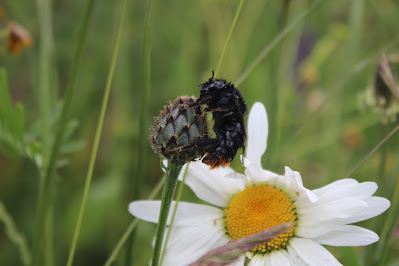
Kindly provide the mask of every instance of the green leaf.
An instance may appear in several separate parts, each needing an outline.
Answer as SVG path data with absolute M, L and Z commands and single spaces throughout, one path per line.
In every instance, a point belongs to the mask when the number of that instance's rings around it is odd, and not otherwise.
M 13 220 L 11 216 L 7 212 L 2 202 L 0 202 L 0 221 L 4 222 L 6 234 L 13 244 L 18 247 L 21 257 L 21 259 L 24 265 L 29 265 L 30 259 L 30 253 L 25 240 L 24 236 L 19 233 Z
M 7 88 L 7 84 L 6 73 L 4 69 L 0 69 L 0 120 L 1 122 L 2 118 L 9 117 L 11 110 L 11 102 L 9 94 Z
M 11 99 L 8 91 L 6 73 L 4 69 L 0 69 L 0 148 L 6 156 L 18 157 L 26 156 L 24 145 L 24 110 L 22 104 L 17 104 L 13 111 Z

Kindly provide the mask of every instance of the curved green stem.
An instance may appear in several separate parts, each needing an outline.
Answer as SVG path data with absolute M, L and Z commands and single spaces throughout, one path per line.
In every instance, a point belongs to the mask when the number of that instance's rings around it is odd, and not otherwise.
M 235 28 L 236 24 L 244 2 L 244 0 L 240 0 L 240 2 L 231 26 L 223 49 L 215 72 L 215 76 L 217 77 L 219 73 L 220 68 L 222 63 L 229 43 L 233 32 Z
M 169 161 L 168 166 L 166 170 L 166 181 L 163 189 L 161 206 L 160 211 L 159 218 L 157 226 L 156 235 L 155 245 L 153 253 L 152 266 L 159 266 L 160 257 L 163 241 L 163 239 L 169 212 L 172 201 L 176 187 L 178 179 L 178 177 L 183 165 L 182 163 L 175 161 Z
M 78 238 L 83 217 L 87 197 L 91 182 L 94 167 L 97 153 L 102 131 L 104 120 L 108 102 L 116 61 L 119 48 L 121 32 L 122 32 L 122 24 L 124 17 L 126 6 L 127 0 L 123 0 L 115 38 L 112 56 L 110 64 L 109 72 L 107 77 L 106 86 L 103 99 L 100 113 L 96 131 L 92 150 L 88 169 L 85 184 L 82 200 L 80 207 L 79 213 L 71 246 L 68 258 L 67 265 L 70 266 L 72 265 L 77 243 Z

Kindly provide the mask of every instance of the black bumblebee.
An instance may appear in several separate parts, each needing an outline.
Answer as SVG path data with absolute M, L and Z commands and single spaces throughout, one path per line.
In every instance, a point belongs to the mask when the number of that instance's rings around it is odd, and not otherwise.
M 232 83 L 228 83 L 222 79 L 214 79 L 214 72 L 212 72 L 212 77 L 207 81 L 201 84 L 200 97 L 197 101 L 188 105 L 191 107 L 206 104 L 208 107 L 204 110 L 212 112 L 214 123 L 213 129 L 216 135 L 215 139 L 211 138 L 202 140 L 195 145 L 198 149 L 206 151 L 204 156 L 202 162 L 214 168 L 221 166 L 225 167 L 233 160 L 239 148 L 245 149 L 245 144 L 246 132 L 244 120 L 244 115 L 247 111 L 247 107 L 243 98 L 239 90 Z

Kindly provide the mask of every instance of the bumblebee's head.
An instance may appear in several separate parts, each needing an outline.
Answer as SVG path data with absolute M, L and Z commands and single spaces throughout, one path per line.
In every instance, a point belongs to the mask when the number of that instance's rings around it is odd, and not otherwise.
M 226 84 L 226 80 L 220 79 L 214 79 L 214 71 L 212 71 L 212 76 L 209 80 L 205 82 L 200 84 L 199 86 L 201 86 L 201 92 L 200 90 L 201 95 L 216 95 L 220 94 L 222 90 L 225 86 Z

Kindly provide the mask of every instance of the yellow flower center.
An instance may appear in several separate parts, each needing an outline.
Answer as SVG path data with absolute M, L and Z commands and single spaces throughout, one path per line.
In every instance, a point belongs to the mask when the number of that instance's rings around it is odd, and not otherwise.
M 295 224 L 296 218 L 295 206 L 290 198 L 283 192 L 266 184 L 248 187 L 234 196 L 228 206 L 224 211 L 226 216 L 225 220 L 227 231 L 232 241 L 256 233 L 283 223 L 291 222 Z M 281 248 L 285 248 L 290 238 L 294 236 L 295 226 L 288 231 L 275 237 L 270 241 L 257 246 L 253 251 L 264 253 Z

